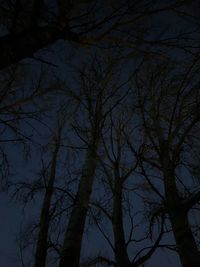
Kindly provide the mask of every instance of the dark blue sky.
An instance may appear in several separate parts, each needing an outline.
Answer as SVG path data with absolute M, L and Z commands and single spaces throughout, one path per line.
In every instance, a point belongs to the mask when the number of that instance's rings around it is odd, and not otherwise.
M 117 46 L 117 53 L 129 56 L 121 71 L 125 73 L 124 78 L 128 74 L 131 68 L 136 66 L 140 61 L 143 51 L 146 58 L 150 55 L 148 52 L 151 47 L 155 53 L 164 53 L 166 57 L 170 56 L 178 60 L 188 57 L 188 53 L 182 46 L 192 43 L 186 38 L 179 42 L 179 40 L 170 38 L 178 33 L 186 31 L 191 32 L 187 36 L 195 39 L 199 39 L 199 30 L 192 24 L 190 19 L 184 21 L 179 15 L 179 19 L 176 13 L 168 12 L 160 14 L 154 19 L 146 19 L 145 26 L 137 22 L 134 25 L 133 35 L 125 42 L 131 44 L 123 51 L 123 47 Z M 47 79 L 57 75 L 61 80 L 65 80 L 69 88 L 77 85 L 73 79 L 75 68 L 80 67 L 83 62 L 87 66 L 90 62 L 91 56 L 96 51 L 101 51 L 108 56 L 115 52 L 113 47 L 109 49 L 101 43 L 90 46 L 85 44 L 82 46 L 76 43 L 70 43 L 59 39 L 55 44 L 36 53 L 36 55 L 58 66 L 54 67 L 32 60 L 23 60 L 30 66 L 25 70 L 32 73 L 32 77 L 35 82 L 36 78 L 33 73 L 39 73 L 42 68 L 46 71 L 48 69 L 52 69 L 48 72 Z M 0 245 L 0 267 L 21 267 L 21 263 L 18 263 L 19 257 L 19 249 L 16 240 L 19 235 L 20 229 L 25 226 L 28 221 L 38 218 L 41 205 L 41 199 L 39 196 L 34 203 L 28 204 L 24 210 L 22 204 L 16 198 L 11 199 L 11 194 L 2 193 L 0 196 L 0 213 L 1 217 L 0 224 L 0 234 L 1 238 Z M 23 160 L 23 153 L 20 146 L 12 146 L 12 144 L 7 147 L 8 155 L 12 164 L 11 171 L 15 174 L 11 178 L 16 181 L 25 180 L 29 177 L 34 180 L 34 171 L 39 170 L 39 156 L 35 150 L 36 146 L 32 150 L 33 154 L 28 161 Z M 92 226 L 86 233 L 83 243 L 83 249 L 82 254 L 86 257 L 93 257 L 100 251 L 110 257 L 111 251 L 96 227 Z M 147 263 L 145 266 L 150 267 L 160 266 L 165 267 L 179 267 L 181 266 L 177 255 L 173 252 L 169 252 L 159 249 Z M 33 122 L 34 127 L 45 135 L 39 142 L 45 142 L 49 137 L 50 132 L 43 126 L 39 123 Z M 115 36 L 119 37 L 126 36 L 132 29 L 127 27 L 125 31 L 116 31 Z M 52 117 L 47 117 L 43 120 L 51 128 L 53 124 L 51 119 L 55 120 L 55 115 Z M 56 105 L 60 103 L 54 94 L 54 108 L 51 109 L 50 114 L 54 114 L 54 109 Z M 6 35 L 5 26 L 0 25 L 0 35 Z M 174 241 L 171 234 L 165 240 L 170 243 Z M 153 41 L 157 38 L 162 39 L 161 45 Z M 130 64 L 127 63 L 130 57 L 134 58 Z M 175 42 L 180 43 L 178 48 L 174 46 Z M 76 31 L 83 26 L 80 24 Z M 194 16 L 198 15 L 194 9 Z M 99 13 L 97 17 L 101 17 L 102 13 Z M 146 34 L 142 33 L 144 27 Z M 137 49 L 133 51 L 135 46 L 137 44 Z M 75 142 L 74 135 L 71 139 Z M 163 3 L 172 1 L 160 1 Z M 77 25 L 73 21 L 72 26 Z M 36 141 L 38 136 L 34 135 Z M 165 44 L 169 40 L 169 45 Z M 192 48 L 193 53 L 196 48 Z M 80 160 L 83 157 L 81 153 Z M 136 253 L 133 248 L 133 254 Z M 109 27 L 109 24 L 104 27 Z M 40 103 L 41 107 L 44 104 Z

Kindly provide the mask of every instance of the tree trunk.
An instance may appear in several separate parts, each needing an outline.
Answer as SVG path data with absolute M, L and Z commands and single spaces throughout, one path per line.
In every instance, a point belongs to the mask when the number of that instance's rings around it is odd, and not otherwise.
M 123 223 L 122 202 L 123 181 L 121 177 L 119 177 L 118 169 L 117 171 L 115 168 L 115 181 L 114 188 L 113 209 L 113 226 L 114 236 L 115 250 L 115 254 L 117 265 L 119 267 L 126 267 L 130 265 L 130 262 L 128 256 L 126 247 L 124 230 Z
M 180 205 L 180 209 L 176 209 L 172 210 L 169 211 L 170 221 L 171 219 L 172 228 L 175 238 L 181 262 L 183 267 L 199 267 L 200 265 L 200 254 L 197 247 L 196 243 L 191 230 L 191 227 L 188 220 L 187 212 L 182 210 Z
M 82 239 L 83 238 L 83 234 L 87 213 L 88 205 L 92 189 L 97 163 L 97 141 L 95 141 L 88 149 L 86 156 L 85 162 L 82 170 L 82 174 L 77 194 L 76 199 L 71 215 L 66 232 L 63 246 L 61 256 L 59 267 L 64 267 L 68 266 L 73 267 L 79 267 L 80 256 Z
M 45 267 L 47 254 L 48 244 L 48 238 L 49 220 L 49 216 L 51 201 L 52 196 L 53 192 L 53 186 L 55 181 L 56 171 L 57 158 L 59 150 L 59 145 L 56 145 L 56 147 L 54 151 L 51 166 L 50 175 L 49 179 L 44 198 L 40 217 L 39 230 L 38 239 L 36 248 L 35 261 L 35 267 Z
M 178 190 L 177 190 L 174 170 L 172 162 L 171 163 L 169 157 L 165 152 L 165 156 L 162 161 L 164 177 L 165 189 L 166 202 L 168 210 L 169 217 L 172 225 L 172 228 L 178 249 L 179 256 L 183 267 L 200 267 L 200 254 L 197 247 L 196 242 L 193 236 L 189 222 L 188 217 L 187 211 L 184 207 L 184 205 L 178 195 Z

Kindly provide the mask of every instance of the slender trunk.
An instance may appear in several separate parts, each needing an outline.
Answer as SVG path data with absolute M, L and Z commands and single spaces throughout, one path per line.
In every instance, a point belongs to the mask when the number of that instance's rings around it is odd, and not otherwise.
M 187 211 L 184 206 L 178 195 L 178 189 L 177 191 L 175 176 L 173 166 L 169 159 L 169 158 L 166 154 L 163 162 L 163 168 L 165 188 L 165 193 L 168 210 L 169 217 L 172 225 L 172 228 L 178 249 L 179 256 L 183 267 L 200 267 L 200 254 L 197 247 L 196 242 L 192 233 L 191 227 L 189 223 Z
M 49 180 L 48 183 L 45 194 L 43 202 L 42 209 L 40 217 L 39 231 L 35 257 L 35 267 L 45 267 L 48 245 L 48 239 L 49 219 L 49 215 L 51 202 L 53 191 L 53 187 L 55 179 L 56 171 L 57 158 L 59 149 L 59 146 L 57 145 L 54 151 L 52 161 Z
M 74 205 L 65 235 L 61 256 L 59 267 L 64 267 L 68 266 L 73 267 L 77 267 L 79 266 L 81 246 L 82 242 L 83 234 L 87 213 L 89 201 L 92 190 L 93 183 L 97 164 L 97 141 L 95 141 L 88 149 L 86 156 L 85 162 L 82 170 L 82 174 L 78 190 L 76 197 L 75 205 Z
M 114 236 L 115 250 L 115 254 L 117 265 L 119 267 L 126 267 L 130 265 L 130 263 L 127 252 L 125 238 L 123 223 L 122 204 L 123 185 L 123 181 L 121 177 L 119 175 L 118 170 L 115 170 L 115 182 L 114 187 L 113 208 L 113 226 Z
M 182 210 L 180 205 L 180 209 L 175 209 L 170 211 L 169 214 L 172 226 L 172 228 L 175 238 L 181 262 L 183 267 L 199 267 L 200 265 L 200 254 L 197 247 L 196 243 L 191 230 L 191 227 L 188 220 L 187 212 Z

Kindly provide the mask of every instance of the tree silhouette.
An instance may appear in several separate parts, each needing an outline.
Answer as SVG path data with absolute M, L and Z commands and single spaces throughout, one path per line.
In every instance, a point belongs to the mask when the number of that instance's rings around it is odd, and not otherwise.
M 3 69 L 26 58 L 33 58 L 36 52 L 53 44 L 60 39 L 75 43 L 82 46 L 89 45 L 97 45 L 102 43 L 112 46 L 117 46 L 127 48 L 132 48 L 139 51 L 148 52 L 142 47 L 152 43 L 142 37 L 143 33 L 137 34 L 137 28 L 141 22 L 147 26 L 148 20 L 160 13 L 171 12 L 179 15 L 183 18 L 191 17 L 192 23 L 198 23 L 197 18 L 192 14 L 194 6 L 187 1 L 175 0 L 163 5 L 160 1 L 150 1 L 144 0 L 139 3 L 136 1 L 103 1 L 94 3 L 93 1 L 76 1 L 72 3 L 71 1 L 41 1 L 35 0 L 27 1 L 19 0 L 13 1 L 1 0 L 1 8 L 0 10 L 1 22 L 5 30 L 6 34 L 0 37 L 0 69 Z M 168 46 L 174 47 L 176 41 L 176 45 L 185 50 L 190 50 L 189 44 L 191 37 L 186 34 L 176 36 L 171 39 L 165 38 L 159 42 L 157 41 L 152 41 L 155 45 Z M 183 37 L 183 46 L 178 44 Z M 118 31 L 122 33 L 118 36 L 114 33 Z
M 151 166 L 162 178 L 163 193 L 160 194 L 154 181 L 150 178 L 148 181 L 151 187 L 160 199 L 163 207 L 163 212 L 167 213 L 172 226 L 172 230 L 174 234 L 182 266 L 198 266 L 200 261 L 198 247 L 192 232 L 192 228 L 189 221 L 188 214 L 192 207 L 199 202 L 199 192 L 196 193 L 192 183 L 191 172 L 186 172 L 187 180 L 185 180 L 183 172 L 188 168 L 192 151 L 190 144 L 198 143 L 199 107 L 199 80 L 196 75 L 196 71 L 199 65 L 199 59 L 195 57 L 192 61 L 181 68 L 177 69 L 177 66 L 173 63 L 166 64 L 166 62 L 156 62 L 150 63 L 151 71 L 149 71 L 149 65 L 143 69 L 142 74 L 138 74 L 136 81 L 138 92 L 138 100 L 141 119 L 143 124 L 144 138 L 146 141 L 141 159 L 144 163 L 142 168 L 144 176 L 146 173 L 146 164 Z

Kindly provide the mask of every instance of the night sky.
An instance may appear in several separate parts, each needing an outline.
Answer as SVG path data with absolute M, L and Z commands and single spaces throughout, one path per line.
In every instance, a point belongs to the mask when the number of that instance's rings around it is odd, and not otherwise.
M 199 167 L 200 153 L 199 131 L 200 121 L 199 56 L 200 24 L 198 16 L 200 5 L 197 1 L 168 0 L 164 1 L 122 1 L 52 1 L 16 1 L 0 0 L 0 187 L 0 237 L 0 267 L 43 267 L 34 265 L 41 212 L 52 171 L 54 150 L 59 147 L 48 215 L 48 245 L 46 267 L 59 266 L 65 233 L 71 217 L 81 198 L 78 194 L 81 181 L 90 173 L 94 158 L 89 157 L 93 150 L 96 160 L 90 200 L 86 205 L 87 212 L 81 249 L 80 266 L 109 266 L 104 264 L 94 265 L 81 265 L 100 256 L 114 261 L 116 256 L 111 247 L 116 245 L 112 225 L 114 215 L 114 202 L 120 194 L 115 192 L 117 181 L 123 180 L 121 203 L 124 235 L 126 240 L 134 238 L 126 250 L 131 261 L 141 249 L 141 256 L 151 249 L 160 233 L 162 218 L 164 218 L 164 233 L 156 249 L 143 265 L 149 267 L 157 266 L 168 267 L 198 267 L 183 264 L 173 231 L 177 227 L 172 228 L 173 201 L 168 195 L 172 194 L 173 188 L 166 190 L 167 164 L 174 167 L 175 187 L 178 193 L 173 203 L 189 203 L 196 196 L 193 205 L 188 208 L 186 216 L 189 220 L 189 225 L 198 253 L 200 249 L 199 213 L 200 193 Z M 184 231 L 185 239 L 188 241 L 187 231 Z M 86 182 L 85 192 L 90 192 Z M 131 227 L 133 232 L 130 237 Z

